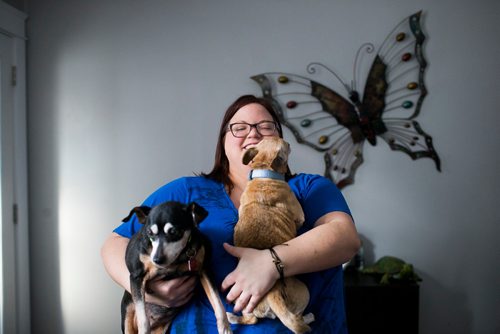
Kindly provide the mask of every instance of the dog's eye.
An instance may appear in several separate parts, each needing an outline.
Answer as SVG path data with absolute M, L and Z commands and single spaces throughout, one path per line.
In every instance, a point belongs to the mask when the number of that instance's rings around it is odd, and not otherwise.
M 166 236 L 169 236 L 173 238 L 178 238 L 182 235 L 183 231 L 184 230 L 180 228 L 175 226 L 171 223 L 166 223 L 163 230 Z
M 174 236 L 172 235 L 176 235 L 180 234 L 180 230 L 174 227 L 171 227 L 167 232 L 168 234 Z

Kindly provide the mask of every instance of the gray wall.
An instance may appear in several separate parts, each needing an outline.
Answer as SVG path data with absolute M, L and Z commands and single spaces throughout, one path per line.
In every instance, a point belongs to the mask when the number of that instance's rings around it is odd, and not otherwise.
M 171 179 L 211 168 L 217 129 L 222 113 L 232 100 L 243 93 L 261 93 L 249 76 L 267 71 L 283 71 L 306 75 L 305 66 L 312 61 L 322 61 L 350 79 L 355 51 L 367 40 L 379 45 L 387 33 L 405 17 L 423 8 L 423 26 L 428 38 L 424 49 L 429 63 L 426 80 L 429 92 L 418 120 L 432 138 L 442 161 L 442 173 L 437 172 L 431 159 L 413 160 L 401 153 L 391 151 L 382 140 L 376 147 L 365 146 L 365 161 L 358 171 L 355 184 L 344 190 L 368 249 L 368 261 L 390 253 L 413 263 L 423 279 L 421 286 L 421 333 L 491 333 L 500 331 L 498 316 L 499 249 L 497 243 L 500 230 L 499 135 L 500 116 L 498 104 L 500 2 L 495 0 L 467 1 L 357 1 L 253 0 L 181 1 L 39 0 L 30 2 L 28 27 L 29 107 L 30 231 L 33 329 L 40 333 L 117 333 L 119 329 L 119 301 L 122 292 L 105 273 L 98 254 L 102 242 L 131 207 L 141 202 L 150 192 Z M 293 172 L 323 173 L 322 155 L 297 143 L 287 130 L 286 135 L 293 148 L 291 165 Z
M 22 11 L 26 11 L 27 7 L 27 4 L 28 0 L 0 0 L 0 2 L 4 2 L 17 9 Z

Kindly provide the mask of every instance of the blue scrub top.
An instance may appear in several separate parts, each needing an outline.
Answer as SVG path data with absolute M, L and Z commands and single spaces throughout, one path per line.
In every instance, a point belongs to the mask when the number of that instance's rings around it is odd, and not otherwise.
M 238 219 L 238 213 L 227 193 L 223 184 L 200 176 L 179 178 L 161 187 L 148 197 L 142 204 L 151 207 L 167 201 L 178 201 L 182 203 L 196 202 L 207 210 L 209 214 L 200 224 L 200 229 L 207 237 L 211 244 L 211 255 L 208 267 L 214 280 L 215 286 L 219 287 L 226 276 L 236 268 L 237 260 L 223 249 L 223 242 L 233 244 L 233 231 Z M 304 313 L 312 312 L 316 320 L 310 325 L 314 333 L 347 333 L 343 294 L 343 274 L 341 265 L 327 270 L 298 276 L 308 287 L 311 296 L 309 304 Z M 336 186 L 329 180 L 322 176 L 309 174 L 299 174 L 287 181 L 301 205 L 305 215 L 305 222 L 298 234 L 301 234 L 311 229 L 318 218 L 329 212 L 340 211 L 351 214 L 346 201 Z M 213 309 L 200 287 L 193 299 L 181 311 L 172 324 L 171 333 L 217 333 L 216 322 Z M 277 319 L 260 319 L 256 325 L 232 325 L 233 332 L 242 334 L 273 333 L 292 333 Z M 128 239 L 142 227 L 135 216 L 129 221 L 121 224 L 113 231 Z M 225 303 L 225 294 L 221 292 L 221 298 L 227 311 L 232 312 L 233 305 Z

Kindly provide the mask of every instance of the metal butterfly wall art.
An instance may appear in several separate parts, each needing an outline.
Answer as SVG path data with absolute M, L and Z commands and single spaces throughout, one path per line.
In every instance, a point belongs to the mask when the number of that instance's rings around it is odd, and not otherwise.
M 404 19 L 391 31 L 376 52 L 373 44 L 365 43 L 358 49 L 354 62 L 352 83 L 348 85 L 338 74 L 326 66 L 318 62 L 310 63 L 307 67 L 308 74 L 318 74 L 321 69 L 336 78 L 340 89 L 336 90 L 304 76 L 289 73 L 271 72 L 252 76 L 262 90 L 264 97 L 270 100 L 278 112 L 282 124 L 289 128 L 299 143 L 305 144 L 324 154 L 325 166 L 325 175 L 333 181 L 341 188 L 353 183 L 356 171 L 363 161 L 363 147 L 366 141 L 375 146 L 379 137 L 385 140 L 391 149 L 404 152 L 414 160 L 425 157 L 433 159 L 437 168 L 440 172 L 440 160 L 433 146 L 432 137 L 424 132 L 416 120 L 427 92 L 423 79 L 427 64 L 422 51 L 425 36 L 420 25 L 421 11 Z M 363 94 L 358 90 L 358 82 L 365 82 Z M 362 63 L 366 68 L 364 76 L 359 74 Z M 367 56 L 371 60 L 363 62 Z

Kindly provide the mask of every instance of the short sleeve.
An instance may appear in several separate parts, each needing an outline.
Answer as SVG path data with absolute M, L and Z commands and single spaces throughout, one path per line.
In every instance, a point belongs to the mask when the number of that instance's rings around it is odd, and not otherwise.
M 188 202 L 189 195 L 186 189 L 185 178 L 179 178 L 161 187 L 151 194 L 141 205 L 152 207 L 167 201 L 171 201 Z M 123 223 L 112 231 L 124 237 L 131 238 L 142 226 L 139 222 L 135 214 L 134 214 L 129 221 Z
M 289 183 L 301 205 L 306 218 L 305 227 L 308 228 L 312 228 L 315 222 L 322 216 L 330 212 L 339 211 L 352 215 L 344 197 L 340 191 L 334 183 L 323 176 L 310 174 L 300 174 L 290 180 Z

